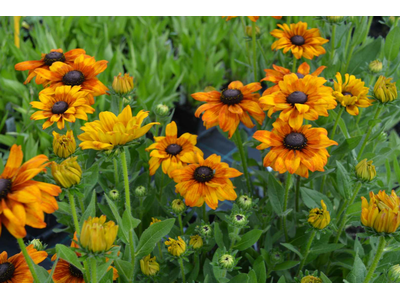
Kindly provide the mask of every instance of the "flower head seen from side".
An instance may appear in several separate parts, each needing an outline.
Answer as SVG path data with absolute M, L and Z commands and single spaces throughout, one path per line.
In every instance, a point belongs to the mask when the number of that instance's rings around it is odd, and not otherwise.
M 287 75 L 292 74 L 291 70 L 273 64 L 273 69 L 265 69 L 266 75 L 267 76 L 260 81 L 268 81 L 274 83 L 275 85 L 270 87 L 266 90 L 265 94 L 270 94 L 279 90 L 279 82 L 284 80 L 282 79 Z M 319 76 L 326 67 L 322 66 L 318 67 L 314 72 L 310 73 L 310 67 L 307 62 L 303 62 L 298 68 L 296 74 L 299 79 L 304 78 L 306 75 Z
M 150 176 L 154 175 L 157 169 L 162 165 L 162 171 L 170 177 L 173 170 L 179 169 L 191 163 L 197 163 L 197 153 L 203 158 L 203 153 L 199 148 L 195 146 L 197 142 L 197 136 L 187 133 L 185 133 L 178 138 L 177 135 L 177 127 L 174 121 L 166 126 L 166 136 L 154 137 L 156 142 L 149 146 L 145 151 L 150 151 L 150 159 L 149 163 L 150 167 Z
M 392 78 L 387 78 L 383 76 L 380 76 L 376 82 L 374 86 L 374 91 L 373 89 L 374 96 L 376 99 L 382 103 L 388 103 L 393 101 L 397 99 L 397 91 L 396 82 L 392 82 Z
M 53 151 L 58 157 L 62 158 L 66 158 L 73 154 L 75 152 L 76 148 L 76 142 L 72 130 L 68 130 L 66 134 L 65 135 L 61 135 L 53 130 Z
M 45 228 L 46 224 L 44 221 L 44 213 L 50 214 L 58 209 L 58 204 L 55 198 L 61 193 L 61 189 L 57 186 L 52 184 L 32 180 L 36 175 L 45 170 L 49 164 L 47 156 L 43 155 L 39 155 L 22 164 L 23 154 L 21 146 L 13 145 L 10 151 L 9 157 L 2 174 L 0 176 L 0 236 L 3 224 L 13 236 L 17 238 L 22 238 L 26 236 L 25 226 L 27 225 L 36 228 Z
M 156 260 L 156 257 L 151 258 L 151 257 L 150 253 L 149 255 L 140 260 L 140 265 L 142 273 L 146 275 L 147 276 L 153 276 L 157 274 L 159 272 L 160 268 L 160 267 Z
M 276 29 L 271 32 L 271 36 L 279 39 L 273 43 L 271 47 L 272 50 L 276 50 L 283 49 L 283 53 L 292 52 L 296 59 L 299 59 L 303 57 L 309 59 L 313 59 L 314 56 L 318 56 L 326 53 L 326 52 L 322 45 L 330 41 L 321 37 L 320 33 L 318 28 L 307 29 L 307 23 L 301 22 L 296 23 L 298 24 L 290 24 L 290 27 L 286 24 L 277 24 L 282 29 Z
M 372 101 L 367 96 L 369 89 L 361 79 L 357 79 L 354 75 L 345 74 L 345 79 L 344 83 L 340 73 L 338 72 L 336 76 L 337 81 L 334 82 L 334 88 L 333 95 L 336 99 L 338 103 L 345 107 L 347 112 L 351 115 L 355 116 L 359 114 L 359 107 L 363 108 L 368 107 L 372 105 Z
M 324 78 L 307 75 L 303 78 L 299 79 L 295 73 L 284 76 L 283 80 L 278 83 L 279 90 L 270 94 L 266 91 L 260 99 L 260 103 L 264 110 L 268 110 L 269 118 L 274 113 L 280 111 L 279 119 L 289 123 L 291 127 L 298 128 L 302 126 L 304 119 L 315 121 L 320 116 L 328 116 L 328 110 L 334 109 L 337 104 L 332 95 L 332 88 L 323 85 L 327 82 Z
M 172 255 L 178 257 L 180 257 L 186 250 L 186 244 L 184 240 L 183 240 L 179 235 L 177 240 L 170 238 L 166 241 L 165 240 L 165 245 L 168 246 L 168 252 Z
M 9 258 L 7 252 L 3 251 L 0 255 L 0 283 L 33 283 L 33 277 L 30 271 L 27 263 L 22 252 L 10 257 Z M 29 255 L 35 264 L 39 264 L 40 263 L 47 258 L 48 255 L 46 251 L 37 251 L 32 244 L 27 247 L 27 251 Z
M 312 226 L 317 229 L 323 229 L 330 224 L 330 214 L 328 210 L 326 205 L 322 199 L 321 202 L 321 208 L 315 208 L 309 211 L 308 223 Z
M 309 125 L 301 126 L 298 130 L 292 127 L 286 122 L 279 119 L 273 124 L 273 131 L 267 131 L 261 130 L 254 133 L 253 137 L 262 143 L 256 148 L 260 150 L 271 147 L 270 152 L 264 157 L 263 163 L 265 167 L 270 167 L 279 173 L 283 173 L 287 171 L 292 174 L 294 173 L 307 178 L 309 175 L 309 171 L 313 172 L 318 171 L 324 172 L 324 166 L 326 165 L 329 155 L 326 148 L 333 145 L 338 145 L 336 142 L 328 138 L 326 129 L 322 128 L 313 128 Z
M 364 159 L 358 163 L 355 168 L 356 172 L 356 177 L 360 180 L 365 182 L 369 182 L 373 180 L 376 176 L 377 175 L 375 167 L 372 160 L 368 161 L 366 160 L 368 159 Z
M 176 183 L 176 192 L 179 192 L 185 199 L 185 205 L 192 207 L 201 207 L 206 202 L 209 207 L 215 210 L 218 205 L 218 201 L 230 200 L 232 201 L 236 199 L 237 195 L 234 190 L 234 186 L 229 178 L 237 177 L 243 174 L 236 169 L 230 168 L 227 163 L 221 162 L 221 157 L 213 154 L 206 159 L 204 159 L 199 156 L 199 163 L 189 165 L 179 170 L 175 170 L 170 174 Z
M 39 76 L 36 72 L 37 69 L 43 69 L 48 70 L 51 65 L 56 62 L 60 62 L 64 63 L 68 65 L 72 65 L 75 59 L 79 56 L 86 53 L 84 49 L 74 49 L 64 53 L 62 49 L 52 49 L 49 53 L 41 55 L 41 60 L 35 60 L 22 62 L 15 65 L 15 70 L 22 71 L 29 70 L 28 76 L 24 84 L 28 83 L 36 76 L 35 82 L 38 84 L 43 84 L 48 81 L 40 75 Z
M 198 249 L 202 247 L 203 245 L 203 240 L 200 235 L 195 235 L 190 237 L 189 245 L 193 247 L 193 249 Z
M 394 191 L 393 189 L 390 195 L 386 194 L 385 191 L 379 191 L 378 194 L 374 194 L 372 191 L 369 193 L 370 199 L 369 204 L 365 197 L 361 197 L 362 201 L 361 221 L 364 226 L 369 227 L 379 233 L 383 232 L 388 234 L 393 233 L 399 228 L 400 224 L 400 215 L 399 211 L 400 205 L 400 199 Z
M 95 58 L 85 55 L 80 55 L 75 59 L 73 63 L 69 65 L 62 62 L 56 62 L 51 65 L 48 70 L 44 69 L 37 69 L 36 73 L 49 81 L 49 85 L 54 88 L 65 85 L 66 86 L 81 86 L 83 90 L 89 91 L 89 103 L 90 105 L 94 104 L 94 97 L 106 94 L 108 88 L 96 77 L 107 68 L 107 60 L 96 61 Z
M 78 139 L 83 142 L 79 145 L 82 149 L 110 150 L 119 145 L 124 145 L 132 141 L 141 137 L 147 133 L 153 125 L 160 124 L 155 122 L 142 126 L 143 121 L 147 117 L 149 113 L 142 110 L 135 116 L 133 116 L 131 108 L 128 104 L 121 113 L 117 116 L 111 112 L 101 112 L 99 115 L 99 120 L 92 122 L 87 122 L 81 129 L 85 132 L 78 136 Z
M 122 76 L 120 72 L 118 76 L 114 76 L 114 80 L 112 84 L 112 87 L 115 92 L 120 95 L 124 95 L 127 94 L 133 90 L 134 86 L 133 80 L 133 76 L 130 76 L 128 72 Z
M 80 243 L 82 247 L 89 251 L 94 252 L 106 252 L 112 247 L 117 235 L 118 231 L 118 226 L 112 221 L 106 222 L 106 216 L 102 215 L 101 217 L 90 217 L 84 221 L 81 232 L 80 239 Z
M 59 164 L 53 161 L 51 164 L 51 170 L 53 177 L 57 184 L 65 188 L 69 188 L 72 186 L 80 183 L 82 175 L 82 171 L 80 166 L 77 161 L 77 157 L 70 157 Z
M 52 88 L 46 88 L 39 93 L 39 101 L 34 101 L 30 103 L 32 107 L 40 110 L 32 114 L 31 119 L 34 120 L 38 120 L 47 119 L 43 125 L 43 130 L 51 126 L 55 123 L 57 123 L 57 127 L 61 130 L 65 128 L 65 122 L 75 123 L 76 119 L 88 120 L 87 114 L 91 114 L 96 110 L 87 104 L 87 99 L 88 91 L 83 91 L 80 86 L 61 86 L 54 89 Z
M 261 83 L 252 83 L 245 86 L 239 81 L 234 81 L 229 84 L 227 88 L 222 90 L 221 92 L 217 91 L 201 92 L 190 95 L 196 100 L 208 103 L 200 106 L 195 112 L 195 116 L 198 117 L 204 112 L 202 119 L 207 129 L 217 125 L 225 132 L 229 131 L 229 137 L 230 139 L 241 121 L 247 128 L 252 128 L 255 126 L 250 117 L 252 117 L 261 125 L 264 119 L 265 115 L 261 108 L 258 100 L 260 95 L 256 92 L 261 89 Z

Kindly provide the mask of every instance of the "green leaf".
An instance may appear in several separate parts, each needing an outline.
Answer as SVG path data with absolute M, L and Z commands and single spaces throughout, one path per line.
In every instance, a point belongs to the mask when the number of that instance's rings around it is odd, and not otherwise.
M 339 188 L 339 192 L 345 199 L 349 199 L 351 197 L 351 193 L 352 187 L 350 177 L 347 171 L 342 164 L 338 161 L 336 161 L 337 169 L 336 175 L 338 190 Z
M 355 137 L 354 137 L 346 139 L 337 147 L 332 151 L 332 155 L 346 154 L 357 147 L 360 142 L 362 138 L 362 136 L 357 136 Z
M 284 275 L 282 275 L 279 279 L 277 283 L 286 283 L 286 281 Z
M 392 61 L 395 60 L 399 52 L 400 48 L 400 29 L 397 25 L 396 27 L 392 28 L 389 33 L 386 37 L 384 48 L 384 50 L 385 56 L 388 61 Z
M 271 204 L 274 211 L 278 215 L 282 213 L 282 206 L 284 194 L 284 190 L 282 186 L 275 178 L 272 174 L 268 174 L 267 183 L 268 188 L 267 191 L 268 196 Z
M 274 269 L 276 271 L 280 271 L 290 269 L 294 267 L 300 263 L 299 261 L 286 261 L 282 263 L 275 266 Z
M 156 244 L 157 243 L 170 232 L 175 222 L 175 218 L 171 218 L 154 224 L 145 230 L 140 238 L 138 246 L 136 250 L 135 256 L 139 258 L 146 256 L 152 252 Z
M 81 262 L 79 260 L 77 255 L 73 250 L 66 246 L 62 244 L 57 244 L 56 247 L 56 252 L 58 257 L 68 262 L 73 265 L 77 268 L 82 272 L 83 272 L 83 270 Z
M 40 283 L 44 283 L 48 282 L 50 278 L 49 279 L 50 274 L 42 267 L 34 263 L 33 264 L 33 265 L 37 275 L 40 282 Z
M 118 211 L 118 209 L 114 202 L 106 195 L 108 194 L 104 194 L 105 197 L 109 207 L 111 210 L 115 219 L 117 224 L 123 224 L 121 217 Z M 118 232 L 118 236 L 126 243 L 128 243 L 129 237 L 129 232 L 125 231 L 123 226 L 120 225 L 119 228 Z
M 232 278 L 229 282 L 230 283 L 247 283 L 249 282 L 249 278 L 248 274 L 243 273 L 239 273 L 239 274 Z
M 318 255 L 319 254 L 328 253 L 342 248 L 345 246 L 342 244 L 326 244 L 322 245 L 314 247 L 313 248 L 310 252 L 310 254 Z
M 351 283 L 362 283 L 364 280 L 366 276 L 367 272 L 367 270 L 363 262 L 360 258 L 357 252 L 354 261 L 353 267 L 350 272 L 346 278 L 346 280 L 350 282 Z
M 257 276 L 255 271 L 253 270 L 252 270 L 248 273 L 249 279 L 248 283 L 257 283 Z
M 265 263 L 262 256 L 258 256 L 258 258 L 254 261 L 253 268 L 255 272 L 257 277 L 258 283 L 266 283 L 267 278 L 266 269 Z
M 194 260 L 195 260 L 194 268 L 193 268 L 188 277 L 187 281 L 188 283 L 195 282 L 197 278 L 199 273 L 200 265 L 198 256 L 195 256 Z
M 303 257 L 302 255 L 292 244 L 288 243 L 281 243 L 281 245 L 285 247 L 298 255 L 301 260 Z
M 310 209 L 318 207 L 322 206 L 321 205 L 321 200 L 325 200 L 324 201 L 327 206 L 329 212 L 333 210 L 332 202 L 331 201 L 326 195 L 314 190 L 303 187 L 301 187 L 300 190 L 302 199 L 305 205 Z
M 321 280 L 322 278 L 323 283 L 332 283 L 332 282 L 321 270 L 320 275 Z
M 110 258 L 108 261 L 104 263 L 97 267 L 97 280 L 100 282 L 104 276 L 105 276 L 108 271 L 108 269 L 111 265 L 113 262 L 112 258 L 111 260 Z
M 224 244 L 222 232 L 220 228 L 218 223 L 214 223 L 214 236 L 217 244 L 219 248 L 223 249 L 225 246 Z
M 135 229 L 141 222 L 141 220 L 134 218 L 131 215 L 126 209 L 123 214 L 122 221 L 122 226 L 124 227 L 124 231 L 128 232 L 129 233 L 131 229 Z
M 130 282 L 130 274 L 132 274 L 132 263 L 130 262 L 119 259 L 117 259 L 114 261 L 114 265 L 117 270 L 120 277 L 123 282 Z
M 253 229 L 242 236 L 240 241 L 236 244 L 235 244 L 234 248 L 239 250 L 241 251 L 245 250 L 255 244 L 261 236 L 261 235 L 263 232 L 262 230 L 254 229 Z

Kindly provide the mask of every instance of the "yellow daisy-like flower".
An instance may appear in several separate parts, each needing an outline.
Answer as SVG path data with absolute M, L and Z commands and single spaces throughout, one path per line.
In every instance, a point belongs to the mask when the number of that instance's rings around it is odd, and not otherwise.
M 87 122 L 81 129 L 85 132 L 77 137 L 83 142 L 79 146 L 83 149 L 110 150 L 119 145 L 124 145 L 134 140 L 139 138 L 147 133 L 153 125 L 160 124 L 155 122 L 142 126 L 143 120 L 147 117 L 149 113 L 142 110 L 135 116 L 133 116 L 131 108 L 128 104 L 121 113 L 117 116 L 111 112 L 101 112 L 99 115 L 99 120 L 92 122 Z
M 209 207 L 215 210 L 218 205 L 218 201 L 230 200 L 234 201 L 237 197 L 233 184 L 229 178 L 241 176 L 243 174 L 234 168 L 230 168 L 228 164 L 221 162 L 221 157 L 214 154 L 205 159 L 199 156 L 198 155 L 199 163 L 195 164 L 191 164 L 179 170 L 174 170 L 171 174 L 173 180 L 177 183 L 176 188 L 176 192 L 179 192 L 185 199 L 186 205 L 192 207 L 201 207 L 205 201 Z
M 150 253 L 149 255 L 140 260 L 140 265 L 142 273 L 148 276 L 153 276 L 157 274 L 159 272 L 160 268 L 159 264 L 156 261 L 156 257 L 151 258 L 151 257 Z
M 376 82 L 374 86 L 374 97 L 378 100 L 383 103 L 391 102 L 397 99 L 397 89 L 396 82 L 392 82 L 392 78 L 387 78 L 383 76 L 380 76 Z
M 58 164 L 53 161 L 51 165 L 51 171 L 54 179 L 61 187 L 68 188 L 76 184 L 79 184 L 82 175 L 82 171 L 80 166 L 77 161 L 77 157 L 71 157 Z
M 375 195 L 372 191 L 369 193 L 370 199 L 369 204 L 365 197 L 361 197 L 362 201 L 361 221 L 363 225 L 372 228 L 377 232 L 393 233 L 399 228 L 400 224 L 400 215 L 399 211 L 400 205 L 400 199 L 397 195 L 393 189 L 390 195 L 386 194 L 385 191 L 379 191 L 379 193 Z
M 303 78 L 299 79 L 296 74 L 291 74 L 284 76 L 283 80 L 278 83 L 279 87 L 279 90 L 270 94 L 266 91 L 260 99 L 260 103 L 264 110 L 268 110 L 268 116 L 270 117 L 274 112 L 281 111 L 279 118 L 284 121 L 289 123 L 291 127 L 298 129 L 303 125 L 303 119 L 312 120 L 316 120 L 320 116 L 328 116 L 328 110 L 335 108 L 337 104 L 332 95 L 332 89 L 324 85 L 326 81 L 324 78 L 307 75 Z
M 309 213 L 308 222 L 311 225 L 315 228 L 319 229 L 323 229 L 330 224 L 330 214 L 328 210 L 327 209 L 326 205 L 322 199 L 321 201 L 321 207 L 323 208 L 316 208 L 312 209 Z
M 170 177 L 173 170 L 179 169 L 191 163 L 197 163 L 197 154 L 203 157 L 203 152 L 195 146 L 197 142 L 197 136 L 187 133 L 184 134 L 178 138 L 177 135 L 177 127 L 174 121 L 166 126 L 166 136 L 154 137 L 156 142 L 149 146 L 145 151 L 151 151 L 150 155 L 151 157 L 149 162 L 150 166 L 150 176 L 154 175 L 157 169 L 162 165 L 162 171 Z
M 115 92 L 121 95 L 127 94 L 128 93 L 132 91 L 134 87 L 133 78 L 133 76 L 130 76 L 129 73 L 126 73 L 122 76 L 120 72 L 118 76 L 114 76 L 114 80 L 112 84 L 112 87 Z
M 301 22 L 296 23 L 298 24 L 290 24 L 290 28 L 287 24 L 277 24 L 283 30 L 277 29 L 273 30 L 271 33 L 272 36 L 279 39 L 272 44 L 271 49 L 274 50 L 283 49 L 283 53 L 287 53 L 290 49 L 297 60 L 303 57 L 309 59 L 313 59 L 314 56 L 318 56 L 326 53 L 326 50 L 321 46 L 329 41 L 329 40 L 322 38 L 318 28 L 307 29 L 307 23 Z
M 66 135 L 61 135 L 56 132 L 53 131 L 53 150 L 56 155 L 61 158 L 66 158 L 74 153 L 76 149 L 76 144 L 72 130 L 68 130 L 70 131 L 67 131 Z
M 336 76 L 337 81 L 334 82 L 334 90 L 333 95 L 336 99 L 338 103 L 345 107 L 347 112 L 352 115 L 358 115 L 359 111 L 358 107 L 368 107 L 372 105 L 372 100 L 368 99 L 368 96 L 367 96 L 369 89 L 361 79 L 357 79 L 354 75 L 345 74 L 345 82 L 343 82 L 341 74 L 338 72 Z
M 87 102 L 88 91 L 83 91 L 80 86 L 61 86 L 54 89 L 52 88 L 48 88 L 39 93 L 39 101 L 34 101 L 30 103 L 32 107 L 41 110 L 32 114 L 31 119 L 36 120 L 46 119 L 46 121 L 43 125 L 43 129 L 45 129 L 56 123 L 58 128 L 61 130 L 65 127 L 65 121 L 73 123 L 78 119 L 87 120 L 87 113 L 91 114 L 96 110 L 88 105 Z
M 186 251 L 186 244 L 184 240 L 179 236 L 177 240 L 171 238 L 170 237 L 168 241 L 165 241 L 165 245 L 169 246 L 168 248 L 168 252 L 175 256 L 179 257 L 180 255 Z

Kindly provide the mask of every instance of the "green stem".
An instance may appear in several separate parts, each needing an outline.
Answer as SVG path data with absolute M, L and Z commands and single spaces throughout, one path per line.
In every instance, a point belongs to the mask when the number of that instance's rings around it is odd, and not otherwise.
M 341 118 L 341 116 L 345 108 L 344 106 L 341 106 L 336 118 L 331 134 L 330 139 L 333 139 L 335 135 L 336 129 Z
M 301 178 L 298 174 L 297 177 L 296 185 L 295 200 L 295 211 L 298 212 L 299 210 L 299 200 L 300 188 L 300 184 Z
M 233 239 L 232 237 L 230 245 L 229 250 L 233 250 L 232 249 L 234 245 L 236 240 L 236 236 L 239 234 L 240 230 L 240 228 L 235 227 L 233 233 Z
M 131 214 L 132 214 L 130 198 L 130 192 L 129 183 L 128 170 L 126 156 L 125 150 L 124 148 L 121 154 L 121 160 L 122 164 L 124 181 L 125 195 L 125 202 L 126 210 Z
M 72 216 L 73 216 L 73 219 L 75 230 L 78 233 L 76 234 L 80 234 L 80 228 L 77 215 L 75 203 L 74 197 L 70 191 L 69 189 L 68 191 L 68 196 L 70 204 Z
M 184 270 L 183 261 L 181 257 L 179 257 L 179 262 L 181 270 L 182 278 L 182 282 L 185 283 L 186 283 L 185 275 Z
M 97 283 L 97 262 L 95 258 L 93 256 L 91 259 L 90 257 L 91 267 L 91 282 L 93 283 Z
M 206 208 L 206 203 L 204 203 L 202 208 L 203 214 L 203 218 L 204 222 L 208 223 L 207 213 Z
M 358 154 L 357 159 L 360 160 L 360 159 L 368 141 L 370 135 L 374 126 L 375 125 L 369 126 L 369 127 L 363 143 L 360 149 Z M 378 118 L 383 108 L 383 105 L 379 105 L 379 106 L 373 119 L 374 120 Z
M 225 278 L 227 273 L 227 269 L 223 269 L 221 276 L 223 278 Z
M 365 44 L 367 38 L 372 24 L 373 18 L 373 16 L 369 16 L 368 18 L 369 18 L 366 32 L 362 42 L 362 44 Z
M 251 183 L 247 165 L 247 162 L 243 146 L 243 143 L 241 137 L 240 131 L 238 128 L 234 134 L 236 139 L 236 143 L 238 148 L 242 163 L 243 170 L 245 175 L 246 182 L 248 190 L 248 192 L 250 195 L 252 194 Z
M 292 179 L 292 174 L 290 173 L 289 172 L 286 179 L 285 188 L 284 201 L 283 208 L 283 212 L 285 212 L 287 210 L 288 202 L 289 191 Z M 285 241 L 288 242 L 289 240 L 287 226 L 287 215 L 283 216 L 283 220 L 282 221 L 285 238 Z
M 40 283 L 38 276 L 34 267 L 34 264 L 32 260 L 29 255 L 23 240 L 22 238 L 17 238 L 17 241 L 22 252 L 26 262 L 33 277 L 34 282 L 39 283 Z
M 249 66 L 251 66 L 251 57 L 248 44 L 245 39 L 246 52 Z M 246 26 L 245 21 L 243 16 L 240 17 L 243 28 L 243 33 L 245 37 L 246 35 Z
M 90 282 L 90 271 L 89 267 L 88 260 L 85 259 L 83 262 L 85 272 L 84 273 L 84 278 L 85 282 Z
M 161 173 L 161 177 L 160 181 L 159 190 L 158 200 L 160 207 L 162 204 L 162 195 L 164 179 L 164 173 Z M 157 214 L 158 212 L 158 207 L 157 209 Z
M 252 24 L 252 41 L 253 59 L 253 63 L 254 81 L 257 82 L 258 82 L 257 75 L 257 61 L 256 44 L 256 24 L 255 22 L 251 22 Z
M 119 182 L 118 167 L 118 163 L 117 158 L 114 157 L 113 159 L 114 169 L 114 173 L 115 187 L 117 188 L 119 186 Z
M 257 43 L 261 53 L 266 64 L 268 62 L 264 49 L 263 49 L 259 40 L 257 40 Z
M 345 55 L 349 55 L 346 53 L 348 53 L 348 49 L 350 45 L 351 38 L 353 27 L 353 25 L 350 25 L 346 40 L 345 48 L 344 53 Z M 341 73 L 345 73 L 347 69 L 346 65 L 344 65 L 342 69 Z
M 333 63 L 335 48 L 335 42 L 336 28 L 336 24 L 332 24 L 332 28 L 331 43 L 331 48 L 330 59 L 331 63 Z
M 362 186 L 362 183 L 360 182 L 358 182 L 353 194 L 352 198 L 347 202 L 346 201 L 340 210 L 337 215 L 338 220 L 344 211 L 346 216 L 346 211 L 349 206 L 352 205 L 355 199 L 358 194 L 358 193 Z M 335 244 L 337 242 L 336 240 Z
M 292 73 L 296 73 L 297 61 L 296 57 L 293 56 L 293 62 L 292 69 Z
M 119 100 L 119 115 L 122 111 L 123 103 L 123 97 L 120 97 Z
M 311 247 L 313 241 L 316 234 L 316 230 L 313 230 L 309 238 L 304 252 L 302 261 L 301 262 L 296 276 L 298 276 L 298 275 L 305 265 L 307 257 L 308 257 L 309 251 Z
M 179 214 L 178 217 L 179 224 L 182 236 L 183 235 L 184 235 L 183 227 L 181 214 Z M 204 205 L 205 207 L 205 204 Z
M 129 243 L 131 258 L 132 270 L 131 279 L 132 277 L 132 282 L 134 282 L 135 262 L 135 247 L 133 237 L 133 229 L 131 229 L 129 233 Z
M 364 281 L 364 283 L 369 283 L 379 262 L 379 261 L 381 258 L 384 251 L 385 245 L 386 247 L 386 242 L 385 237 L 381 236 L 379 238 L 379 243 L 377 251 L 375 255 L 375 257 L 371 266 L 370 267 L 366 277 Z
M 162 250 L 161 246 L 161 242 L 158 242 L 158 247 L 161 261 L 163 258 Z

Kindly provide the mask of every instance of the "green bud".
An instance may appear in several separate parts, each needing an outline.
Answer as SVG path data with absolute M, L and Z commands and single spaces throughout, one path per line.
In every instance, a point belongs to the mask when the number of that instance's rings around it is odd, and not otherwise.
M 277 249 L 273 249 L 271 253 L 270 252 L 270 257 L 271 263 L 275 264 L 279 264 L 283 262 L 284 261 L 284 257 L 282 253 L 282 252 Z
M 222 268 L 226 269 L 230 269 L 234 267 L 235 261 L 234 257 L 232 255 L 228 254 L 224 254 L 219 258 L 218 263 Z
M 160 117 L 164 117 L 168 115 L 169 113 L 169 107 L 166 105 L 162 104 L 158 104 L 155 109 L 155 114 Z
M 237 199 L 237 203 L 239 207 L 245 210 L 247 210 L 251 208 L 252 206 L 252 198 L 251 198 L 247 195 L 242 195 Z
M 247 219 L 245 215 L 241 214 L 233 214 L 231 218 L 232 218 L 232 223 L 237 226 L 240 227 L 242 227 L 246 225 L 247 223 Z
M 43 245 L 41 241 L 39 239 L 35 239 L 31 241 L 30 241 L 29 245 L 33 245 L 33 246 L 37 251 L 41 251 L 46 250 L 44 249 L 48 246 L 45 244 Z
M 182 213 L 186 210 L 186 206 L 183 200 L 179 199 L 176 199 L 172 201 L 172 209 L 174 213 L 178 215 Z
M 400 266 L 398 263 L 397 265 L 391 266 L 389 269 L 388 274 L 388 278 L 391 283 L 400 283 Z
M 146 188 L 143 186 L 138 186 L 135 190 L 135 196 L 138 197 L 144 197 L 146 194 Z
M 118 191 L 114 189 L 115 190 L 111 190 L 109 193 L 109 195 L 112 200 L 116 200 L 119 199 L 119 193 Z
M 212 228 L 208 225 L 203 225 L 200 230 L 200 232 L 203 236 L 208 237 L 212 235 Z

